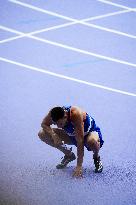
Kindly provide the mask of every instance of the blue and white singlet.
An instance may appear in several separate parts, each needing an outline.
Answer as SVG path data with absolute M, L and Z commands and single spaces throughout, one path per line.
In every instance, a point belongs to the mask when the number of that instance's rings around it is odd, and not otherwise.
M 90 116 L 86 113 L 86 118 L 84 120 L 84 144 L 87 149 L 90 150 L 86 143 L 87 137 L 90 132 L 96 131 L 98 133 L 100 141 L 100 146 L 101 148 L 104 142 L 102 138 L 102 135 L 99 127 L 97 126 L 96 125 L 95 120 Z M 71 106 L 63 106 L 63 109 L 67 111 L 68 113 L 68 121 L 64 128 L 63 128 L 64 130 L 67 134 L 71 140 L 74 145 L 77 146 L 77 142 L 75 138 L 75 129 L 70 118 L 70 112 Z

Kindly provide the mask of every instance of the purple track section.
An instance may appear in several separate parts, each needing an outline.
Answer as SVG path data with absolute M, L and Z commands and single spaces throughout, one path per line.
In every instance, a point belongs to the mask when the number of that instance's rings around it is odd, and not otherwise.
M 136 94 L 136 67 L 96 57 L 62 47 L 49 44 L 27 37 L 17 39 L 8 42 L 0 44 L 0 57 L 12 61 L 11 63 L 1 60 L 0 65 L 0 173 L 0 205 L 91 205 L 136 205 L 136 151 L 135 147 L 136 141 L 135 127 L 136 117 L 136 97 L 134 96 L 123 94 L 54 76 L 49 74 L 28 69 L 27 65 L 58 74 L 127 92 Z M 40 124 L 45 114 L 55 105 L 76 105 L 81 107 L 94 117 L 102 132 L 105 143 L 100 151 L 101 158 L 103 163 L 104 169 L 101 174 L 95 174 L 92 156 L 92 153 L 85 150 L 83 169 L 83 179 L 76 179 L 72 178 L 72 173 L 76 165 L 76 161 L 71 162 L 65 170 L 57 170 L 56 166 L 60 161 L 63 154 L 56 149 L 52 148 L 40 141 L 37 135 L 40 128 Z M 136 43 L 136 39 L 79 24 L 34 35 L 37 37 L 87 51 L 118 59 L 135 64 Z M 1 8 L 0 19 L 0 24 L 4 27 L 16 30 L 20 32 L 30 32 L 70 22 L 70 21 L 34 10 L 3 0 L 0 3 Z M 64 1 L 42 0 L 37 1 L 31 0 L 20 0 L 22 2 L 66 16 L 77 19 L 88 18 L 123 10 L 119 7 L 93 0 L 77 1 L 68 0 Z M 136 30 L 134 22 L 135 12 L 130 12 L 99 19 L 87 22 L 128 33 L 132 35 L 136 35 Z M 114 0 L 111 2 L 133 8 L 136 8 L 134 0 Z M 0 41 L 19 35 L 12 32 L 1 29 Z M 21 63 L 26 65 L 19 66 L 15 63 Z M 76 149 L 73 145 L 73 152 L 76 153 Z M 124 27 L 124 23 L 129 26 Z

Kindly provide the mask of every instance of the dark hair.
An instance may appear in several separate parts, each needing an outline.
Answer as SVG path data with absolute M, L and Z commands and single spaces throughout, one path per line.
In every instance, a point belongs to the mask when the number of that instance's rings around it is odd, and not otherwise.
M 64 117 L 64 109 L 61 107 L 54 107 L 51 111 L 51 117 L 54 122 L 56 122 L 60 119 Z

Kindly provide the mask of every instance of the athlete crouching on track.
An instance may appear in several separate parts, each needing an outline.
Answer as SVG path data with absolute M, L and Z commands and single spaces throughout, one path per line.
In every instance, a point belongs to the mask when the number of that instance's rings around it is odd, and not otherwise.
M 98 173 L 102 172 L 103 168 L 102 162 L 101 162 L 99 154 L 99 151 L 102 146 L 104 142 L 102 139 L 102 135 L 99 127 L 97 127 L 95 122 L 94 119 L 85 112 L 78 107 L 72 106 L 65 106 L 61 107 L 55 107 L 49 111 L 48 115 L 44 118 L 41 124 L 42 130 L 39 131 L 38 135 L 41 140 L 47 144 L 51 146 L 56 148 L 64 153 L 65 155 L 63 159 L 60 164 L 57 165 L 56 168 L 61 169 L 67 166 L 68 163 L 76 159 L 76 157 L 72 150 L 67 148 L 66 145 L 75 145 L 77 148 L 77 165 L 74 171 L 73 176 L 77 177 L 81 177 L 82 175 L 82 166 L 84 154 L 84 146 L 86 147 L 88 151 L 93 151 L 93 156 L 95 168 L 95 172 Z M 53 124 L 57 125 L 57 128 L 52 128 L 51 125 Z

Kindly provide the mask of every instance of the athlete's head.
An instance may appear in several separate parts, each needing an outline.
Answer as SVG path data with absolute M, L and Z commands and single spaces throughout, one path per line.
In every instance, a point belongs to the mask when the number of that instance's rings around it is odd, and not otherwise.
M 64 111 L 63 107 L 54 107 L 51 111 L 51 116 L 52 120 L 56 123 L 59 128 L 62 128 L 66 125 L 67 121 L 67 114 L 65 110 Z

